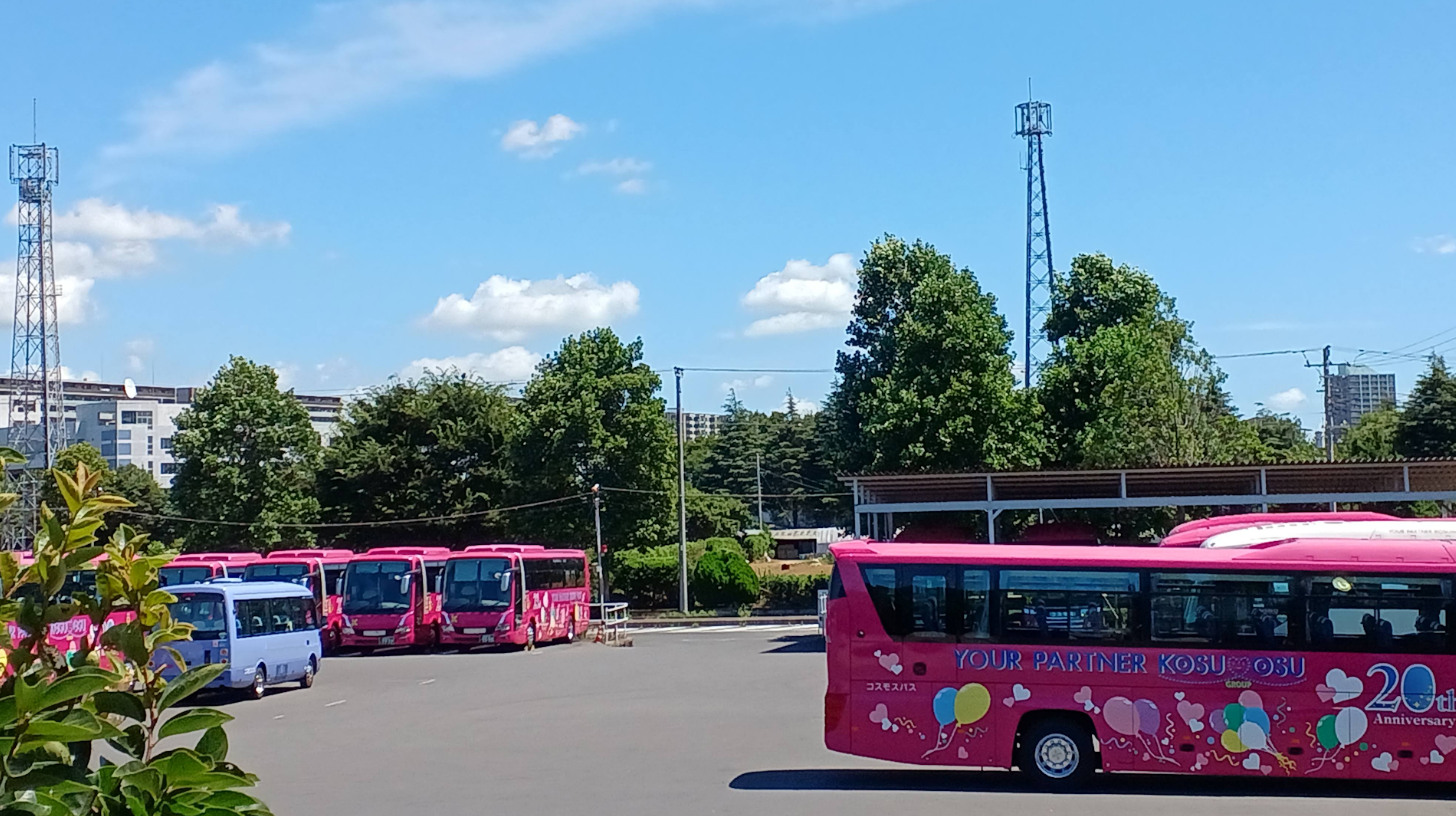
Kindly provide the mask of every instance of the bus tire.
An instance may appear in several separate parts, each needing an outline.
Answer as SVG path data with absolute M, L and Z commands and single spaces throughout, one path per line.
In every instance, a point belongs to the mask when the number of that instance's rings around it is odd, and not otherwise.
M 314 685 L 317 668 L 317 661 L 315 657 L 310 657 L 308 665 L 303 676 L 299 681 L 301 689 L 306 689 L 310 688 Z
M 255 669 L 253 680 L 247 690 L 247 694 L 250 699 L 259 700 L 263 698 L 266 692 L 266 685 L 267 679 L 265 666 L 260 663 Z
M 1017 766 L 1036 787 L 1055 790 L 1071 790 L 1085 785 L 1094 773 L 1098 763 L 1090 730 L 1086 723 L 1075 717 L 1063 715 L 1038 716 L 1022 726 L 1017 753 Z

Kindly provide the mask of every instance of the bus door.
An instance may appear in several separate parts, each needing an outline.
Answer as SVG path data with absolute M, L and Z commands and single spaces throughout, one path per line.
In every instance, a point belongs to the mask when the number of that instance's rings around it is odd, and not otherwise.
M 426 609 L 429 602 L 429 588 L 426 581 L 426 572 L 423 559 L 413 558 L 411 598 L 411 613 L 414 624 L 416 638 L 422 637 L 427 618 Z

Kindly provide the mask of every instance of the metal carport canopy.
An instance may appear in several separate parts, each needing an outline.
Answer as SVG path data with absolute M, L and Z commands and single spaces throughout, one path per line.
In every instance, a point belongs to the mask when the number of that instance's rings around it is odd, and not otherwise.
M 1088 470 L 1040 470 L 970 473 L 870 473 L 839 476 L 853 491 L 857 534 L 862 516 L 870 515 L 872 535 L 880 526 L 880 514 L 979 511 L 994 517 L 1004 510 L 1210 506 L 1359 503 L 1434 500 L 1456 501 L 1456 457 L 1408 460 L 1183 466 Z

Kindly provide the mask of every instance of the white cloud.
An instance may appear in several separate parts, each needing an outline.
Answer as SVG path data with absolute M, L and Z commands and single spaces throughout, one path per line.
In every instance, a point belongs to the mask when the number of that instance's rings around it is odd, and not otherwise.
M 165 89 L 146 98 L 126 115 L 133 131 L 129 139 L 106 150 L 112 157 L 155 156 L 174 152 L 217 153 L 240 149 L 277 134 L 322 125 L 417 93 L 432 84 L 484 80 L 642 25 L 662 13 L 744 7 L 755 13 L 765 9 L 761 0 L 545 0 L 528 3 L 467 3 L 444 0 L 417 0 L 385 3 L 320 3 L 307 27 L 284 40 L 253 45 L 235 58 L 216 60 L 189 70 Z M 796 16 L 808 18 L 842 17 L 888 7 L 892 0 L 796 0 L 788 5 Z
M 620 182 L 614 187 L 617 191 L 624 194 L 635 195 L 646 193 L 647 188 L 645 180 L 640 178 L 632 178 Z
M 819 404 L 813 401 L 796 397 L 794 398 L 796 411 L 801 415 L 813 414 L 819 412 Z M 782 412 L 787 412 L 788 406 L 789 395 L 786 394 L 784 400 L 779 407 L 778 410 Z
M 652 166 L 651 162 L 629 157 L 621 157 L 603 161 L 597 160 L 585 162 L 578 167 L 577 174 L 584 175 L 602 174 L 619 176 L 626 175 L 641 175 L 651 170 Z
M 516 280 L 497 275 L 487 278 L 470 297 L 454 293 L 439 299 L 431 314 L 424 319 L 425 325 L 436 328 L 459 330 L 511 342 L 540 330 L 576 330 L 606 325 L 618 318 L 635 314 L 638 309 L 639 289 L 626 280 L 603 286 L 590 273 L 573 276 L 538 280 Z
M 1456 254 L 1456 237 L 1448 234 L 1440 234 L 1416 239 L 1413 243 L 1412 247 L 1417 253 L 1445 255 Z
M 130 373 L 137 374 L 144 372 L 155 351 L 155 342 L 149 338 L 135 338 L 123 344 L 123 350 L 126 360 L 126 368 Z
M 1308 399 L 1307 395 L 1298 387 L 1292 387 L 1288 389 L 1269 396 L 1265 401 L 1265 405 L 1274 412 L 1281 413 L 1292 411 L 1306 403 Z
M 731 391 L 743 391 L 752 388 L 763 388 L 768 386 L 773 383 L 773 378 L 769 375 L 760 375 L 750 380 L 736 378 L 729 381 L 722 382 L 719 386 L 724 393 Z
M 414 360 L 400 372 L 401 377 L 408 379 L 418 378 L 428 371 L 456 371 L 476 375 L 489 382 L 500 383 L 519 383 L 528 380 L 541 360 L 541 356 L 520 346 L 511 346 L 488 354 L 476 352 L 464 355 L 439 358 L 422 358 Z
M 83 382 L 98 382 L 100 378 L 98 373 L 92 370 L 85 370 L 78 373 L 67 366 L 61 365 L 61 376 L 62 380 L 71 381 L 79 380 Z
M 206 217 L 195 219 L 145 209 L 132 209 L 97 198 L 88 198 L 53 216 L 53 258 L 58 288 L 58 318 L 62 324 L 83 323 L 96 314 L 92 293 L 96 280 L 135 274 L 155 264 L 159 258 L 156 242 L 180 239 L 204 246 L 223 247 L 285 241 L 292 227 L 286 222 L 245 222 L 237 205 L 214 205 Z M 13 273 L 0 271 L 0 302 L 13 303 L 14 291 Z M 11 225 L 18 223 L 18 208 L 13 205 L 5 220 Z M 16 268 L 13 258 L 0 270 Z
M 852 258 L 847 252 L 832 255 L 821 267 L 804 260 L 791 260 L 781 269 L 758 280 L 752 290 L 742 298 L 743 306 L 770 315 L 752 322 L 744 332 L 750 337 L 801 332 L 843 325 L 853 307 L 858 274 Z
M 512 123 L 502 138 L 500 143 L 503 150 L 517 154 L 525 158 L 546 158 L 557 152 L 563 143 L 573 138 L 584 130 L 583 126 L 563 114 L 556 114 L 549 117 L 542 126 L 533 120 L 519 120 Z

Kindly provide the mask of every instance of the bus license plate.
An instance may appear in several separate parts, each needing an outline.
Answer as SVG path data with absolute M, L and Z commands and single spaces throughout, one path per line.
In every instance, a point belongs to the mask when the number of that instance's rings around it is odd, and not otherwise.
M 396 639 L 392 636 L 384 636 L 379 638 L 380 645 L 393 645 Z
M 493 643 L 495 639 L 493 634 L 484 634 L 480 636 L 480 642 L 484 644 L 488 644 Z

